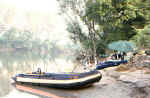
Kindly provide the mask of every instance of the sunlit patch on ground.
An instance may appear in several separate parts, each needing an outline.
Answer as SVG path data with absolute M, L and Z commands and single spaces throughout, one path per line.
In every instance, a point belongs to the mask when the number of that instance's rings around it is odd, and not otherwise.
M 20 92 L 14 89 L 15 90 L 13 90 L 6 96 L 1 98 L 12 98 L 12 96 L 18 98 L 40 98 L 40 97 L 33 95 L 25 93 Z

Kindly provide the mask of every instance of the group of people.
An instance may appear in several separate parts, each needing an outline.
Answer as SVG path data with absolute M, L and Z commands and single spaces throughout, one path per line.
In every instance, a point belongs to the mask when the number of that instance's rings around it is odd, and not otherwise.
M 98 60 L 96 64 L 101 65 L 99 64 L 103 64 L 105 61 L 114 60 L 124 60 L 126 55 L 128 55 L 124 52 L 113 51 L 115 52 L 110 56 L 108 55 L 109 56 L 100 55 Z M 87 62 L 86 61 L 84 69 L 91 68 L 93 68 L 95 64 L 94 59 L 95 58 L 90 58 L 86 60 Z
M 119 53 L 115 51 L 113 55 L 112 54 L 112 59 L 117 60 L 119 59 L 124 60 L 124 58 L 126 55 L 126 53 L 125 52 L 121 52 Z

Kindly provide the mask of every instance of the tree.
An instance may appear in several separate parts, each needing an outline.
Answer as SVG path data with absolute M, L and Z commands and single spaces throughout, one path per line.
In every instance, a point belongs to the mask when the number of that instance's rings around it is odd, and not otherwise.
M 136 29 L 138 28 L 142 28 L 147 24 L 149 20 L 147 17 L 149 17 L 150 15 L 143 16 L 145 15 L 143 14 L 150 10 L 149 9 L 145 9 L 144 12 L 143 9 L 140 7 L 144 7 L 145 8 L 145 6 L 148 7 L 149 2 L 144 1 L 144 4 L 143 1 L 135 0 L 134 1 L 134 2 L 130 0 L 95 0 L 95 2 L 94 2 L 91 0 L 89 0 L 87 3 L 85 18 L 86 16 L 88 19 L 89 20 L 93 20 L 97 23 L 104 33 L 104 35 L 108 38 L 106 39 L 110 39 L 110 41 L 117 40 L 128 40 L 133 37 L 136 33 Z M 95 4 L 92 4 L 93 3 Z
M 129 40 L 134 36 L 137 34 L 137 29 L 142 28 L 144 28 L 148 23 L 149 25 L 150 14 L 145 13 L 149 12 L 149 8 L 150 2 L 147 0 L 141 0 L 143 1 L 135 0 L 61 0 L 61 2 L 59 1 L 61 7 L 62 13 L 66 15 L 69 20 L 67 22 L 69 21 L 71 23 L 68 25 L 68 29 L 71 34 L 75 36 L 71 37 L 75 40 L 77 40 L 81 43 L 83 47 L 90 47 L 90 51 L 88 52 L 92 51 L 93 56 L 95 57 L 100 51 L 97 50 L 104 50 L 107 46 L 107 44 L 113 41 L 120 40 Z M 83 23 L 87 28 L 87 32 L 83 31 L 82 27 L 78 24 Z M 72 11 L 72 14 L 68 13 Z M 70 17 L 73 16 L 75 17 Z
M 76 43 L 80 42 L 85 50 L 86 50 L 86 54 L 91 56 L 96 57 L 96 46 L 95 44 L 96 36 L 94 32 L 97 32 L 95 28 L 95 24 L 94 21 L 88 21 L 85 19 L 83 20 L 84 15 L 85 11 L 86 4 L 87 0 L 62 0 L 60 1 L 59 2 L 59 3 L 61 7 L 61 11 L 63 14 L 63 15 L 67 16 L 68 27 L 67 29 L 71 34 L 71 39 L 73 39 Z M 85 26 L 86 30 L 87 31 L 83 30 L 83 26 L 80 25 L 83 24 Z
M 147 26 L 143 29 L 138 30 L 137 36 L 136 34 L 132 39 L 132 40 L 136 45 L 137 46 L 140 48 L 138 49 L 143 48 L 150 48 L 150 38 L 149 40 L 150 36 L 150 25 Z

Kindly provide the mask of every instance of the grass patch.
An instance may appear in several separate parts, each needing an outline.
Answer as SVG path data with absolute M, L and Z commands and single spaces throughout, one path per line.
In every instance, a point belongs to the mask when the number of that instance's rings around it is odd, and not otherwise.
M 146 72 L 143 73 L 145 74 L 150 74 L 150 71 L 146 71 Z
M 127 71 L 129 70 L 128 66 L 124 65 L 121 65 L 117 67 L 116 70 L 116 71 L 120 72 Z
M 149 70 L 147 70 L 143 73 L 146 74 L 150 74 L 150 68 Z

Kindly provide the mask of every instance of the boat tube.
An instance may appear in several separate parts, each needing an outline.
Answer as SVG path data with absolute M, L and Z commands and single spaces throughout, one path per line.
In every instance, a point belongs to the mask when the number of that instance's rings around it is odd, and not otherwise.
M 102 76 L 103 75 L 99 72 L 101 71 L 94 70 L 93 71 L 81 73 L 59 73 L 61 74 L 55 73 L 49 73 L 35 72 L 23 74 L 18 74 L 14 77 L 12 78 L 15 82 L 20 83 L 33 84 L 44 85 L 52 87 L 61 88 L 73 88 L 80 87 L 95 83 L 95 82 L 99 82 L 101 80 Z
M 122 61 L 107 61 L 103 63 L 97 64 L 96 69 L 97 70 L 101 70 L 105 68 L 111 67 L 118 66 L 121 64 L 125 64 L 129 61 L 125 60 L 120 60 Z

